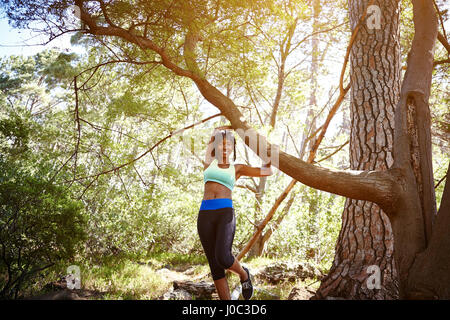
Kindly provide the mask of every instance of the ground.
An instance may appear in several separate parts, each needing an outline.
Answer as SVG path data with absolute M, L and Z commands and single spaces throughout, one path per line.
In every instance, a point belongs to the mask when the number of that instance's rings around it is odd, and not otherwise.
M 65 274 L 50 273 L 46 278 L 54 276 L 54 280 L 47 283 L 37 292 L 25 298 L 42 299 L 132 299 L 218 299 L 212 280 L 207 263 L 200 258 L 185 257 L 178 255 L 164 255 L 146 259 L 117 259 L 112 258 L 100 264 L 92 263 L 80 266 L 81 272 L 81 289 L 75 290 L 66 289 Z M 242 263 L 249 268 L 253 276 L 255 291 L 253 300 L 290 299 L 307 300 L 318 288 L 321 272 L 310 264 L 303 262 L 264 258 L 257 258 Z M 227 277 L 231 291 L 237 293 L 239 288 L 239 279 L 237 275 L 227 271 Z M 187 285 L 187 289 L 190 293 L 180 289 L 174 290 L 177 284 Z M 208 292 L 213 294 L 208 297 Z

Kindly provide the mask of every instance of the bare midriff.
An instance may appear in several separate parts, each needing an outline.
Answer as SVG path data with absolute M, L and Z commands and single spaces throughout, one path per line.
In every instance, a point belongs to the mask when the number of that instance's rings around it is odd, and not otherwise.
M 205 184 L 204 195 L 203 200 L 213 199 L 220 198 L 227 198 L 231 199 L 232 197 L 232 192 L 230 189 L 223 185 L 219 183 L 212 181 L 207 181 Z

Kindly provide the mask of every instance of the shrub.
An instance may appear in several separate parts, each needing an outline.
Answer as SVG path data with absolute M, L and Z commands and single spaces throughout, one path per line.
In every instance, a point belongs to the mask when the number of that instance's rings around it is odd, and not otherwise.
M 82 213 L 82 205 L 77 201 L 71 199 L 65 188 L 48 181 L 41 177 L 45 176 L 44 169 L 39 169 L 32 173 L 25 168 L 11 162 L 6 162 L 0 157 L 0 298 L 17 298 L 21 288 L 41 271 L 51 266 L 59 259 L 70 259 L 76 251 L 80 243 L 85 237 L 84 232 L 86 221 Z

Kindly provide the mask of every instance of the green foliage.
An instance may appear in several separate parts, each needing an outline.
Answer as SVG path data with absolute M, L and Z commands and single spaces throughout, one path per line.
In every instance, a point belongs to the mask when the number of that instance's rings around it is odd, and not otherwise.
M 42 178 L 45 174 L 45 168 L 38 169 L 34 175 L 26 168 L 17 165 L 0 159 L 0 241 L 1 245 L 0 254 L 0 296 L 4 298 L 17 297 L 22 287 L 34 279 L 37 273 L 50 266 L 57 260 L 72 258 L 78 249 L 85 236 L 86 217 L 82 213 L 82 204 L 72 200 L 64 187 L 58 186 Z
M 32 123 L 16 114 L 10 113 L 7 118 L 0 119 L 0 130 L 2 137 L 0 141 L 0 154 L 3 154 L 4 157 L 9 156 L 13 158 L 19 157 L 21 154 L 25 153 L 28 149 L 29 138 L 32 128 L 31 129 Z
M 62 260 L 68 261 L 81 251 L 82 245 L 86 239 L 86 229 L 87 219 L 81 202 L 73 199 L 72 189 L 62 186 L 60 177 L 54 180 L 48 179 L 54 174 L 53 163 L 49 160 L 52 156 L 47 145 L 51 139 L 51 121 L 45 122 L 45 117 L 35 116 L 31 113 L 33 106 L 43 105 L 54 102 L 57 98 L 51 96 L 50 90 L 58 80 L 62 86 L 67 78 L 58 66 L 61 55 L 53 51 L 47 51 L 30 58 L 12 56 L 2 62 L 3 66 L 0 97 L 6 99 L 0 101 L 0 265 L 0 298 L 16 298 L 21 295 L 22 290 L 35 281 L 38 274 L 50 266 Z M 65 63 L 65 69 L 70 73 L 72 68 Z M 66 62 L 73 58 L 63 57 Z M 44 89 L 38 88 L 41 84 Z
M 267 245 L 266 251 L 266 255 L 270 257 L 289 258 L 303 260 L 309 260 L 320 265 L 325 269 L 331 266 L 331 263 L 334 257 L 334 248 L 339 232 L 341 220 L 341 214 L 344 203 L 344 198 L 317 192 L 317 190 L 303 186 L 298 188 L 295 205 L 293 204 L 288 215 L 283 221 L 281 225 L 272 236 Z

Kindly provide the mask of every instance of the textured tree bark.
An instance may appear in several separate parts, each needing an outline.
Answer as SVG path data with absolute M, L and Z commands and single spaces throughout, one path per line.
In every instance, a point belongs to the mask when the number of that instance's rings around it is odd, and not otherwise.
M 363 23 L 353 45 L 350 57 L 351 67 L 351 112 L 350 165 L 352 170 L 385 170 L 393 166 L 394 110 L 399 98 L 400 90 L 399 6 L 400 2 L 396 0 L 374 2 L 381 10 L 381 29 L 370 29 L 367 24 Z M 317 294 L 320 299 L 330 296 L 354 299 L 395 299 L 398 295 L 396 272 L 393 255 L 394 241 L 390 220 L 377 204 L 366 201 L 347 199 L 342 216 L 342 226 L 337 242 L 334 262 L 329 273 L 322 282 Z M 349 0 L 350 22 L 353 30 L 368 5 L 368 0 Z M 368 289 L 366 284 L 368 276 L 367 269 L 371 265 L 376 265 L 380 267 L 382 283 L 381 289 Z
M 412 267 L 408 276 L 408 297 L 412 299 L 441 299 L 450 297 L 450 203 L 450 164 L 449 164 L 446 181 L 439 210 L 429 244 L 426 250 L 418 255 Z
M 431 140 L 429 100 L 434 60 L 434 49 L 437 36 L 438 21 L 435 9 L 432 2 L 421 0 L 413 0 L 413 8 L 415 32 L 413 42 L 408 57 L 408 66 L 403 81 L 400 99 L 395 111 L 395 161 L 393 167 L 401 170 L 402 175 L 399 181 L 402 185 L 400 199 L 396 205 L 395 214 L 390 216 L 393 228 L 395 240 L 395 258 L 400 281 L 400 297 L 405 298 L 430 298 L 437 296 L 442 299 L 449 299 L 450 278 L 445 272 L 449 268 L 448 249 L 448 233 L 444 232 L 449 225 L 448 213 L 441 212 L 438 221 L 446 225 L 433 228 L 433 220 L 436 215 L 436 210 L 432 167 L 431 160 Z M 428 286 L 421 285 L 420 280 L 431 271 L 440 271 L 432 276 L 438 278 L 429 282 Z M 436 266 L 432 267 L 420 260 L 428 255 Z M 431 269 L 422 268 L 427 266 Z

